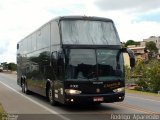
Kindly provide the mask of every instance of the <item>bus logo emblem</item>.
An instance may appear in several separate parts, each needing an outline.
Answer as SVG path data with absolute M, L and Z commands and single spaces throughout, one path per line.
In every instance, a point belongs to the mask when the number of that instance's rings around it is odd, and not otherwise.
M 97 87 L 96 92 L 99 93 L 100 91 L 99 87 L 98 89 Z

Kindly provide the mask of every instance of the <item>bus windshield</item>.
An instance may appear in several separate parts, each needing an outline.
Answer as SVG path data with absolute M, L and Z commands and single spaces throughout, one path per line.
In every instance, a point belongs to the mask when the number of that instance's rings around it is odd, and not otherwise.
M 97 49 L 69 49 L 67 52 L 67 57 L 68 61 L 66 64 L 66 79 L 70 80 L 74 79 L 83 80 L 91 79 L 89 80 L 110 80 L 114 78 L 116 79 L 118 78 L 122 78 L 123 72 L 123 61 L 121 53 L 117 62 L 117 55 L 119 50 L 115 50 Z
M 62 40 L 63 44 L 74 44 L 79 45 L 77 44 L 83 45 L 81 44 L 90 45 L 120 45 L 120 41 L 118 35 L 112 22 L 98 21 L 80 20 L 63 20 L 62 19 L 61 24 Z

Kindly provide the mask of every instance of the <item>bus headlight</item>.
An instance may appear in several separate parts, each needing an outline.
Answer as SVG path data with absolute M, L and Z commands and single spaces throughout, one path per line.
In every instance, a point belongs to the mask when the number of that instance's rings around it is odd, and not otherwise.
M 123 87 L 115 89 L 114 88 L 113 92 L 124 92 L 125 90 L 125 88 Z
M 81 91 L 72 89 L 65 89 L 65 93 L 68 94 L 72 95 L 81 94 Z

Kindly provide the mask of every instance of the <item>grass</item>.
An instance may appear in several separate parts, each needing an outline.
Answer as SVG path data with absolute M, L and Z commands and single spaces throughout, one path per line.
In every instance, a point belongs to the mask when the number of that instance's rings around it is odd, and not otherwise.
M 3 115 L 5 112 L 1 103 L 0 104 L 0 120 L 4 119 L 3 118 Z M 7 120 L 6 118 L 5 120 Z
M 0 103 L 0 114 L 2 113 L 6 113 L 5 112 L 2 105 Z
M 160 97 L 160 94 L 153 93 L 140 91 L 135 90 L 125 89 L 126 93 L 131 93 L 135 94 L 146 95 L 151 96 Z

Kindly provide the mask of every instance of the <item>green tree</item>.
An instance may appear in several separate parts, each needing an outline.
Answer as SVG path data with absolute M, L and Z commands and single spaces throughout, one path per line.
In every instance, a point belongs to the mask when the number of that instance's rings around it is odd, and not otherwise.
M 12 71 L 16 71 L 17 67 L 18 66 L 14 63 L 9 63 L 8 65 L 8 69 Z
M 126 83 L 135 83 L 140 87 L 137 87 L 138 90 L 154 92 L 155 93 L 160 90 L 160 61 L 159 61 L 156 59 L 152 59 L 152 60 L 145 62 L 142 61 L 142 62 L 137 63 L 133 71 L 131 72 L 129 68 L 130 67 L 125 67 L 125 71 Z
M 125 66 L 125 77 L 127 85 L 129 82 L 130 84 L 131 76 L 131 70 L 129 66 Z
M 146 64 L 142 61 L 140 62 L 138 62 L 135 67 L 134 72 L 134 73 L 137 77 L 138 78 L 136 82 L 136 85 L 137 83 L 140 88 L 137 89 L 144 91 L 147 91 L 148 87 L 148 84 L 147 83 L 145 73 L 144 75 L 146 68 Z
M 142 75 L 145 68 L 145 63 L 142 61 L 138 62 L 137 61 L 134 69 L 134 75 L 138 76 Z
M 129 46 L 130 45 L 136 45 L 140 43 L 133 41 L 135 40 L 129 40 L 125 43 L 125 47 Z
M 157 53 L 158 52 L 158 48 L 156 47 L 156 43 L 152 41 L 146 43 L 146 48 L 152 52 L 153 52 Z
M 140 73 L 142 75 L 138 81 L 136 82 L 140 88 L 144 88 L 142 89 L 148 91 L 152 92 L 156 92 L 160 90 L 160 62 L 158 60 L 154 59 L 152 60 L 151 60 L 147 63 L 142 63 L 136 66 L 135 69 L 135 74 Z
M 148 87 L 151 92 L 156 92 L 160 90 L 160 62 L 158 60 L 154 59 L 155 60 L 151 60 L 149 63 L 148 65 L 147 63 L 146 69 L 144 73 L 145 78 L 146 76 L 146 82 L 147 80 Z
M 152 57 L 154 57 L 154 53 L 155 55 L 158 51 L 158 48 L 156 47 L 156 43 L 152 41 L 148 42 L 146 44 L 146 49 L 150 51 L 149 54 L 150 59 Z

